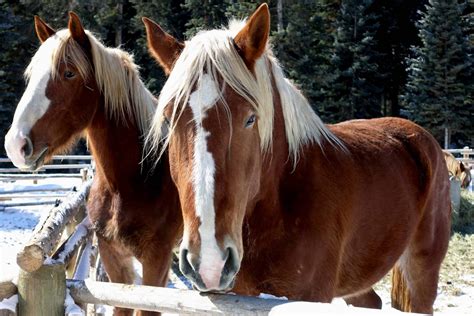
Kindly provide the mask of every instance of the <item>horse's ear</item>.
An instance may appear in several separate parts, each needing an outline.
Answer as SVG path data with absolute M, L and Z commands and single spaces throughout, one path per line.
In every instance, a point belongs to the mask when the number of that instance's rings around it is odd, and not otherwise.
M 234 41 L 238 48 L 239 52 L 247 66 L 251 71 L 253 69 L 255 61 L 265 52 L 270 30 L 270 12 L 267 4 L 263 3 L 248 20 L 242 30 L 235 36 Z
M 77 14 L 71 11 L 69 13 L 69 17 L 68 28 L 71 34 L 71 37 L 83 47 L 87 47 L 89 44 L 89 40 L 87 36 L 80 20 L 80 19 Z
M 179 56 L 185 45 L 179 41 L 169 34 L 164 31 L 159 25 L 150 19 L 143 17 L 142 20 L 145 26 L 147 35 L 147 43 L 149 51 L 153 57 L 157 60 L 167 75 L 171 72 L 173 66 L 176 60 Z
M 35 28 L 36 34 L 41 43 L 45 42 L 47 39 L 56 33 L 56 31 L 52 28 L 39 17 L 40 16 L 35 15 L 34 18 Z

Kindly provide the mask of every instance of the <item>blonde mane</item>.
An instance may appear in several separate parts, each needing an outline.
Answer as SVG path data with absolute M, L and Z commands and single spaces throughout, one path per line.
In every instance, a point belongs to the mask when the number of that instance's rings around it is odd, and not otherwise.
M 152 116 L 155 110 L 156 100 L 140 79 L 138 66 L 134 63 L 133 56 L 118 48 L 110 48 L 106 47 L 88 31 L 86 31 L 91 47 L 93 70 L 88 58 L 78 43 L 72 38 L 68 29 L 63 29 L 54 35 L 57 45 L 49 45 L 45 52 L 40 48 L 25 71 L 25 78 L 30 78 L 35 66 L 42 63 L 44 58 L 52 58 L 52 70 L 51 74 L 53 79 L 59 75 L 58 71 L 60 63 L 70 63 L 76 66 L 85 84 L 93 72 L 100 90 L 104 97 L 106 113 L 113 119 L 123 121 L 132 116 L 143 135 L 148 130 Z
M 254 108 L 258 117 L 258 125 L 261 141 L 261 148 L 263 152 L 272 151 L 274 111 L 272 84 L 272 74 L 281 99 L 281 103 L 290 155 L 295 164 L 298 160 L 300 148 L 304 145 L 314 143 L 320 145 L 326 140 L 333 144 L 343 147 L 342 143 L 331 133 L 312 109 L 306 99 L 291 81 L 287 79 L 268 45 L 265 54 L 256 61 L 254 75 L 247 67 L 234 46 L 233 38 L 244 27 L 244 21 L 231 21 L 228 29 L 206 31 L 199 33 L 186 44 L 159 96 L 157 108 L 147 141 L 152 150 L 165 150 L 169 141 L 169 136 L 175 127 L 176 122 L 188 101 L 193 88 L 201 79 L 204 74 L 208 74 L 214 82 L 223 82 L 248 101 Z M 168 130 L 164 125 L 164 109 L 171 101 L 174 105 L 172 114 L 168 124 Z M 220 88 L 220 100 L 228 110 L 227 106 Z

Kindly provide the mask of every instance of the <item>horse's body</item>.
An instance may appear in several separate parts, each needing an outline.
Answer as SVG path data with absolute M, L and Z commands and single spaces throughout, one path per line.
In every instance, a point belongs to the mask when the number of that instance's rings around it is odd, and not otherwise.
M 7 136 L 5 146 L 9 155 L 18 167 L 36 169 L 50 156 L 59 151 L 67 149 L 79 135 L 85 134 L 96 165 L 96 172 L 87 205 L 89 217 L 97 232 L 100 255 L 111 282 L 132 283 L 136 280 L 132 259 L 134 255 L 143 265 L 143 283 L 147 285 L 166 286 L 172 250 L 181 232 L 182 226 L 179 202 L 175 186 L 171 181 L 167 159 L 157 163 L 153 172 L 147 160 L 142 165 L 143 134 L 154 111 L 156 100 L 140 81 L 138 71 L 131 57 L 124 51 L 105 47 L 89 33 L 84 31 L 78 17 L 71 12 L 68 29 L 56 32 L 38 18 L 34 19 L 37 32 L 42 44 L 29 67 L 30 83 L 17 109 L 12 127 Z M 116 309 L 116 314 L 132 314 L 132 310 Z M 37 108 L 39 100 L 45 100 L 43 111 Z M 46 72 L 40 81 L 37 74 L 40 70 Z M 51 67 L 47 66 L 49 60 L 53 60 Z M 34 94 L 28 93 L 31 89 L 36 89 Z M 47 100 L 40 98 L 42 92 Z
M 182 47 L 177 47 L 159 27 L 147 27 L 150 52 L 170 74 L 161 92 L 152 129 L 152 145 L 168 145 L 171 175 L 178 189 L 184 221 L 184 230 L 180 253 L 180 269 L 200 291 L 233 291 L 244 294 L 269 293 L 294 299 L 328 302 L 339 295 L 356 306 L 380 307 L 380 300 L 371 287 L 393 267 L 392 305 L 406 311 L 430 313 L 436 296 L 439 270 L 448 246 L 450 231 L 450 202 L 447 172 L 441 149 L 434 138 L 422 128 L 406 120 L 394 118 L 352 121 L 326 127 L 311 109 L 307 101 L 285 76 L 267 45 L 270 24 L 268 8 L 264 3 L 245 24 L 231 25 L 230 30 L 214 30 L 198 34 Z M 163 133 L 165 121 L 169 132 Z
M 275 156 L 264 166 L 272 175 L 262 175 L 262 187 L 267 188 L 258 199 L 255 209 L 243 222 L 244 255 L 233 291 L 256 294 L 261 292 L 307 300 L 329 301 L 334 297 L 343 297 L 367 291 L 391 269 L 397 261 L 410 282 L 410 287 L 421 296 L 427 287 L 428 304 L 410 307 L 415 310 L 427 309 L 436 295 L 437 274 L 447 246 L 449 231 L 449 205 L 444 199 L 448 188 L 443 174 L 445 167 L 435 140 L 417 125 L 400 119 L 355 120 L 329 127 L 346 145 L 348 154 L 328 144 L 322 149 L 314 145 L 304 150 L 295 170 L 285 162 L 287 155 Z M 287 147 L 285 143 L 273 145 Z

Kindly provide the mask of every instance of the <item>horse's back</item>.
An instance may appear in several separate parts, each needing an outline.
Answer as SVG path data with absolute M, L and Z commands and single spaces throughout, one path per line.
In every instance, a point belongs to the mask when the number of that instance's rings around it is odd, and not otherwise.
M 410 169 L 410 173 L 416 173 L 419 181 L 417 186 L 425 191 L 430 188 L 433 182 L 448 184 L 447 170 L 443 153 L 440 146 L 431 134 L 417 124 L 401 118 L 381 118 L 365 120 L 353 120 L 329 126 L 332 131 L 347 147 L 350 159 L 362 170 L 377 167 L 384 167 L 387 174 L 394 171 L 398 173 L 403 170 L 395 170 L 398 162 L 403 161 L 407 168 L 416 167 L 415 171 Z M 370 161 L 370 164 L 359 164 L 357 163 Z M 402 160 L 410 160 L 408 162 Z
M 420 126 L 410 121 L 399 118 L 381 118 L 366 120 L 353 120 L 330 126 L 331 130 L 347 145 L 349 163 L 359 177 L 363 175 L 361 181 L 363 185 L 369 185 L 363 178 L 367 178 L 368 182 L 372 179 L 376 185 L 382 186 L 399 185 L 402 192 L 410 193 L 417 201 L 416 206 L 420 212 L 441 212 L 441 216 L 445 217 L 450 215 L 449 192 L 449 179 L 443 151 L 433 136 Z M 385 182 L 380 183 L 375 179 L 383 177 Z
M 331 130 L 347 147 L 347 153 L 324 150 L 328 160 L 336 164 L 336 168 L 341 168 L 346 179 L 344 183 L 346 193 L 356 197 L 347 202 L 351 224 L 347 231 L 349 238 L 344 251 L 346 255 L 342 265 L 343 280 L 352 280 L 351 273 L 367 274 L 366 277 L 376 279 L 387 272 L 380 269 L 376 274 L 371 265 L 378 261 L 378 268 L 384 266 L 388 271 L 398 258 L 410 256 L 408 249 L 428 255 L 432 258 L 437 270 L 445 254 L 449 238 L 450 210 L 448 173 L 441 148 L 434 138 L 424 129 L 412 122 L 397 118 L 381 118 L 368 120 L 355 120 L 329 126 Z M 341 293 L 350 288 L 352 282 L 345 282 Z

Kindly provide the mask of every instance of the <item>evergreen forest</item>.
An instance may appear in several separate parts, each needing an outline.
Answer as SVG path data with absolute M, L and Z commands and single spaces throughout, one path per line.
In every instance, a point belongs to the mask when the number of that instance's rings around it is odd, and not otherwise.
M 274 50 L 289 77 L 299 86 L 324 122 L 335 123 L 346 120 L 392 116 L 399 116 L 413 120 L 429 130 L 443 147 L 456 148 L 467 146 L 474 147 L 474 110 L 473 93 L 474 89 L 473 56 L 474 30 L 474 0 L 269 0 L 272 17 L 271 42 Z M 106 46 L 119 46 L 134 54 L 136 63 L 141 67 L 141 77 L 157 96 L 166 76 L 148 54 L 144 27 L 140 17 L 146 16 L 156 21 L 169 33 L 181 40 L 185 40 L 202 30 L 224 26 L 231 17 L 242 19 L 250 15 L 262 1 L 212 0 L 154 0 L 150 1 L 132 0 L 88 0 L 6 1 L 0 0 L 0 106 L 0 143 L 8 130 L 16 106 L 25 88 L 23 73 L 39 45 L 34 29 L 33 19 L 36 14 L 57 30 L 67 26 L 68 12 L 73 11 L 79 15 L 85 27 L 100 37 Z M 2 145 L 1 157 L 5 155 Z

